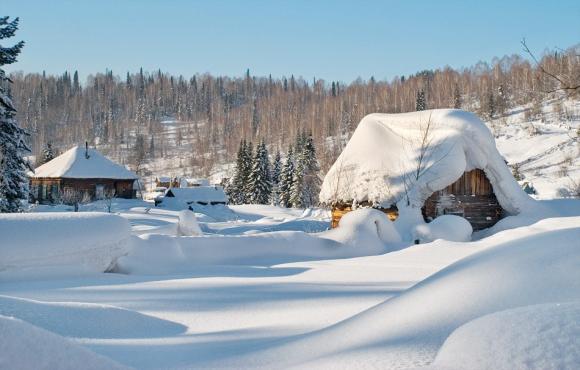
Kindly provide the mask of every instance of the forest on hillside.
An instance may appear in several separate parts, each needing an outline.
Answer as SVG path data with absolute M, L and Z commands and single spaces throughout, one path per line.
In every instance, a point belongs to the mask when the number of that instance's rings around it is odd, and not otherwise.
M 358 79 L 350 83 L 316 79 L 309 81 L 293 76 L 278 78 L 253 76 L 249 70 L 241 77 L 214 76 L 210 74 L 196 74 L 192 76 L 174 76 L 161 71 L 149 72 L 140 71 L 120 76 L 111 71 L 90 75 L 85 82 L 79 81 L 78 72 L 65 72 L 61 75 L 16 72 L 9 75 L 13 82 L 11 91 L 20 124 L 30 132 L 30 146 L 37 157 L 49 143 L 58 151 L 64 151 L 74 144 L 88 142 L 115 159 L 137 150 L 142 152 L 131 166 L 141 167 L 142 162 L 165 156 L 168 147 L 167 138 L 161 134 L 163 121 L 175 121 L 183 124 L 176 132 L 178 142 L 182 137 L 194 138 L 195 144 L 191 146 L 191 160 L 186 164 L 194 169 L 190 172 L 206 176 L 216 164 L 233 162 L 241 139 L 257 142 L 263 139 L 273 154 L 277 149 L 283 152 L 300 132 L 310 132 L 316 145 L 322 172 L 326 171 L 341 151 L 346 141 L 362 117 L 373 112 L 395 113 L 434 108 L 459 108 L 475 112 L 485 119 L 501 117 L 511 107 L 531 104 L 530 115 L 541 114 L 540 103 L 550 94 L 576 94 L 579 89 L 566 89 L 566 85 L 575 86 L 580 85 L 580 45 L 564 50 L 549 51 L 537 60 L 531 60 L 515 55 L 495 59 L 490 63 L 481 62 L 471 67 L 459 69 L 445 68 L 422 71 L 410 76 L 396 77 L 389 81 Z

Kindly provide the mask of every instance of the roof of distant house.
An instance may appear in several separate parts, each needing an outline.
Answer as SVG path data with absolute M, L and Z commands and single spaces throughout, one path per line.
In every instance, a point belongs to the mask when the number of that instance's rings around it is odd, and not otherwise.
M 86 149 L 79 146 L 75 146 L 61 155 L 35 169 L 32 178 L 78 178 L 121 179 L 139 179 L 135 173 L 112 161 L 95 149 L 91 148 Z

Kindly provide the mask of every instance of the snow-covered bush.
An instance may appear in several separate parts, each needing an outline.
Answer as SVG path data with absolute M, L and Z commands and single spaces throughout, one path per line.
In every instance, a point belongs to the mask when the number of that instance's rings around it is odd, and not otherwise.
M 458 242 L 470 241 L 473 230 L 471 225 L 465 218 L 454 215 L 443 215 L 434 219 L 432 222 L 415 226 L 413 230 L 413 240 L 419 240 L 421 243 L 433 241 L 437 239 L 441 239 Z

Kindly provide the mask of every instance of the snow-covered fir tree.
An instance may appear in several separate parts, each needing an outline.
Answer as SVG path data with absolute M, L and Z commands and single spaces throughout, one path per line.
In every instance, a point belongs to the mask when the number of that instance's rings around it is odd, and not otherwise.
M 496 108 L 495 107 L 495 101 L 494 97 L 493 90 L 490 88 L 487 95 L 487 99 L 484 106 L 485 112 L 484 111 L 485 116 L 489 119 L 493 119 L 495 115 Z
M 459 88 L 460 87 L 456 84 L 454 88 L 453 99 L 453 107 L 456 109 L 461 109 L 462 105 L 462 101 L 461 94 Z
M 282 168 L 282 164 L 280 151 L 278 150 L 276 153 L 272 166 L 271 177 L 272 186 L 271 201 L 271 205 L 279 205 L 280 201 L 280 180 Z
M 316 156 L 316 152 L 312 136 L 301 133 L 297 138 L 297 145 L 301 149 L 295 153 L 295 169 L 293 174 L 292 183 L 290 194 L 290 202 L 291 206 L 296 208 L 311 207 L 318 203 L 318 196 L 320 191 L 321 181 L 318 175 L 320 168 Z
M 428 109 L 427 108 L 427 106 L 425 94 L 424 90 L 420 90 L 417 92 L 416 103 L 416 111 L 420 111 Z
M 10 47 L 0 46 L 0 212 L 21 212 L 23 208 L 23 202 L 28 196 L 28 179 L 26 173 L 30 169 L 30 164 L 24 158 L 24 154 L 30 151 L 25 142 L 25 138 L 29 134 L 20 127 L 15 119 L 16 110 L 10 97 L 8 87 L 11 81 L 6 75 L 2 66 L 14 63 L 24 45 L 23 40 Z M 0 17 L 0 40 L 13 37 L 18 27 L 18 18 L 8 22 L 8 17 Z
M 243 176 L 241 179 L 242 187 L 244 195 L 244 203 L 250 203 L 252 198 L 253 190 L 250 183 L 250 174 L 252 170 L 253 166 L 254 157 L 253 143 L 249 142 L 245 147 L 244 155 L 243 160 L 244 158 L 243 171 Z
M 43 148 L 41 160 L 40 160 L 39 164 L 43 164 L 48 162 L 55 158 L 55 154 L 51 143 L 47 142 L 44 148 Z
M 252 170 L 249 177 L 249 186 L 251 190 L 251 196 L 250 201 L 255 204 L 268 204 L 271 196 L 272 186 L 271 182 L 270 165 L 266 146 L 263 139 L 256 148 L 256 152 L 254 158 Z
M 321 180 L 319 176 L 320 167 L 316 155 L 316 151 L 312 135 L 309 135 L 305 140 L 305 144 L 302 151 L 303 153 L 304 168 L 303 173 L 303 205 L 306 207 L 311 207 L 318 204 L 318 197 L 320 192 Z
M 296 152 L 296 160 L 295 167 L 294 171 L 292 175 L 292 184 L 290 189 L 289 202 L 291 207 L 296 208 L 304 208 L 303 189 L 303 183 L 305 168 L 305 162 L 303 158 L 303 152 Z
M 235 171 L 234 175 L 228 184 L 226 188 L 229 200 L 232 204 L 242 204 L 247 203 L 249 199 L 246 198 L 246 191 L 250 169 L 250 162 L 248 159 L 248 143 L 243 139 L 240 143 L 237 155 Z
M 280 175 L 279 192 L 279 204 L 284 207 L 291 207 L 290 198 L 293 181 L 293 177 L 295 169 L 294 166 L 294 153 L 293 148 L 294 147 L 290 146 L 287 153 L 286 160 L 283 167 Z

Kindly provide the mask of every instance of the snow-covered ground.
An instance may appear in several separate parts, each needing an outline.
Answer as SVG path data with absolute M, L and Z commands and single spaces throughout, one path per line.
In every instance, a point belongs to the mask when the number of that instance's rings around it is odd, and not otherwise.
M 569 195 L 570 187 L 580 183 L 580 100 L 549 100 L 542 105 L 542 117 L 526 119 L 526 111 L 531 107 L 519 107 L 512 110 L 507 116 L 487 123 L 495 136 L 498 149 L 512 167 L 517 165 L 523 178 L 520 182 L 529 182 L 537 189 L 536 197 L 540 199 L 558 198 Z M 561 104 L 564 113 L 555 112 L 556 107 Z
M 80 213 L 72 213 L 69 206 L 36 206 L 33 214 L 0 216 L 0 369 L 132 368 L 141 369 L 291 368 L 312 369 L 409 369 L 425 367 L 437 370 L 462 369 L 578 369 L 580 360 L 580 199 L 554 199 L 579 173 L 577 130 L 580 121 L 577 115 L 566 121 L 556 120 L 550 104 L 545 106 L 544 120 L 532 123 L 539 134 L 531 135 L 523 111 L 516 111 L 504 122 L 490 122 L 501 154 L 537 188 L 539 201 L 522 215 L 502 219 L 495 227 L 469 236 L 469 226 L 450 216 L 414 228 L 412 240 L 399 225 L 373 210 L 359 210 L 344 217 L 338 229 L 328 231 L 330 212 L 320 209 L 299 210 L 257 205 L 229 206 L 195 206 L 195 214 L 138 200 L 114 200 L 111 215 L 103 201 L 81 206 Z M 578 111 L 577 103 L 567 103 L 570 111 Z M 422 244 L 411 244 L 416 237 Z
M 573 200 L 547 202 L 555 212 L 559 210 L 563 216 L 500 232 L 475 242 L 436 241 L 414 246 L 398 241 L 395 228 L 364 223 L 375 216 L 369 211 L 361 217 L 351 217 L 341 233 L 328 230 L 328 212 L 321 210 L 299 210 L 247 205 L 213 210 L 213 216 L 196 213 L 204 236 L 178 237 L 179 211 L 156 208 L 145 202 L 117 200 L 112 210 L 128 221 L 135 249 L 119 260 L 119 273 L 84 271 L 75 275 L 42 277 L 4 269 L 0 274 L 0 315 L 24 321 L 0 321 L 14 339 L 27 344 L 27 338 L 50 334 L 51 352 L 60 359 L 70 352 L 95 368 L 114 368 L 109 359 L 121 365 L 140 369 L 169 368 L 410 368 L 430 365 L 437 369 L 476 368 L 475 361 L 491 351 L 506 362 L 488 360 L 493 368 L 551 368 L 536 358 L 554 358 L 556 368 L 571 368 L 578 363 L 578 326 L 566 326 L 569 320 L 577 320 L 580 301 L 580 202 Z M 530 336 L 525 342 L 535 350 L 527 354 L 525 344 L 490 348 L 495 328 L 504 327 L 510 311 L 495 317 L 495 312 L 514 309 L 531 306 L 522 312 L 542 320 L 544 327 L 520 325 L 513 329 L 523 333 L 542 332 L 537 338 Z M 567 357 L 559 356 L 553 346 L 544 348 L 543 344 L 560 333 Z M 471 339 L 483 324 L 486 338 L 474 341 L 478 346 L 463 343 L 461 338 Z M 107 225 L 106 218 L 92 223 L 97 230 L 118 230 L 119 225 Z M 474 356 L 454 357 L 453 352 L 466 345 Z M 4 340 L 5 351 L 12 359 L 18 348 Z M 514 340 L 509 331 L 495 334 L 506 344 Z M 38 207 L 38 211 L 58 210 L 67 211 L 66 207 Z M 96 210 L 103 206 L 98 203 L 84 206 L 86 210 Z M 78 232 L 72 225 L 68 236 L 74 239 Z M 76 217 L 62 212 L 68 223 Z M 86 218 L 93 214 L 81 212 L 77 217 Z M 83 347 L 97 353 L 82 352 Z M 512 349 L 518 356 L 509 357 Z

